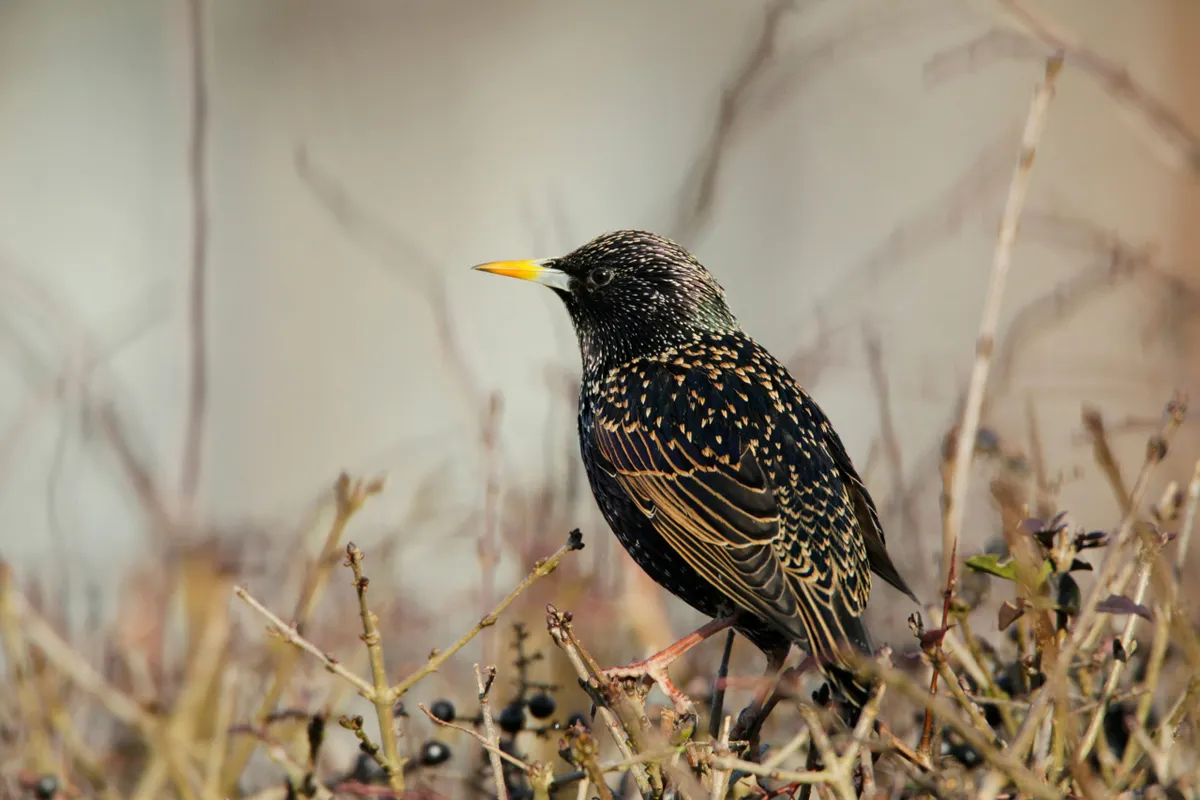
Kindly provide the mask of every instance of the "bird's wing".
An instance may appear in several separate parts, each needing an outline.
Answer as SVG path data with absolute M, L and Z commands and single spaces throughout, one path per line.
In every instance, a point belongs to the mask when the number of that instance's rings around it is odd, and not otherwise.
M 871 569 L 888 583 L 910 597 L 914 602 L 920 602 L 893 563 L 887 550 L 884 533 L 874 502 L 854 467 L 838 435 L 815 402 L 801 391 L 813 417 L 817 422 L 828 450 L 840 474 L 840 478 L 848 493 L 864 540 Z
M 802 473 L 786 485 L 773 486 L 754 448 L 728 418 L 706 411 L 705 424 L 672 424 L 671 420 L 598 414 L 594 431 L 602 468 L 615 478 L 668 544 L 709 583 L 724 593 L 736 606 L 771 620 L 826 659 L 836 659 L 836 651 L 847 641 L 869 651 L 871 645 L 860 617 L 866 602 L 865 552 L 856 559 L 853 546 L 855 526 L 843 488 L 830 482 L 837 474 L 826 452 L 807 453 Z

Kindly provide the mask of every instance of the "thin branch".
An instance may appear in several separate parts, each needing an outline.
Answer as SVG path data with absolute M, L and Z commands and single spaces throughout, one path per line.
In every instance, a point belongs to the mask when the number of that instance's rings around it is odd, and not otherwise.
M 334 483 L 335 514 L 318 558 L 307 573 L 295 607 L 292 630 L 298 635 L 306 626 L 323 594 L 331 570 L 337 563 L 337 553 L 349 522 L 369 498 L 381 492 L 385 483 L 381 478 L 365 481 L 351 478 L 343 472 Z M 252 718 L 260 725 L 274 711 L 298 663 L 298 652 L 289 648 L 281 652 L 275 662 L 269 685 Z M 223 793 L 230 794 L 259 741 L 250 738 L 238 742 L 223 768 L 221 789 Z M 326 661 L 325 653 L 320 653 L 319 657 Z
M 374 694 L 374 687 L 362 678 L 345 667 L 335 658 L 322 650 L 299 633 L 296 628 L 288 624 L 264 606 L 243 587 L 235 586 L 233 590 L 234 594 L 270 622 L 273 627 L 270 633 L 276 635 L 299 649 L 309 653 L 324 663 L 328 671 L 339 676 L 355 687 L 360 695 L 371 700 Z
M 367 598 L 369 579 L 362 573 L 363 552 L 352 543 L 346 545 L 346 565 L 350 567 L 354 576 L 354 583 L 359 601 L 360 615 L 363 631 L 362 640 L 368 649 L 370 668 L 374 683 L 370 698 L 375 708 L 379 727 L 384 769 L 392 789 L 399 794 L 404 793 L 403 760 L 400 754 L 393 713 L 393 703 L 390 697 L 387 674 L 377 616 L 370 610 Z
M 1084 600 L 1071 632 L 1063 644 L 1053 671 L 1035 697 L 1015 739 L 1005 751 L 1016 759 L 1022 759 L 1030 746 L 1055 692 L 1065 692 L 1067 675 L 1074 658 L 1090 635 L 1099 618 L 1097 608 L 1101 599 L 1107 595 L 1120 566 L 1124 561 L 1124 550 L 1132 534 L 1135 518 L 1145 497 L 1151 474 L 1165 456 L 1172 438 L 1186 414 L 1186 400 L 1178 395 L 1169 403 L 1159 432 L 1148 440 L 1145 460 L 1131 492 L 1131 511 L 1124 516 L 1109 546 L 1093 586 Z M 984 787 L 994 786 L 1002 779 L 996 772 L 985 781 Z M 1062 702 L 1068 701 L 1064 695 Z
M 723 800 L 732 773 L 731 769 L 715 768 L 712 775 L 711 792 L 711 800 Z M 713 749 L 714 756 L 728 756 L 730 752 L 730 736 L 732 721 L 731 716 L 724 716 L 720 725 L 720 731 Z
M 969 746 L 1013 782 L 1021 792 L 1041 800 L 1061 800 L 1061 794 L 1032 773 L 1009 751 L 1000 751 L 990 742 L 987 734 L 976 729 L 970 720 L 962 716 L 956 707 L 942 696 L 930 696 L 925 688 L 903 673 L 889 667 L 882 667 L 870 659 L 858 657 L 856 666 L 897 691 L 911 701 L 929 711 L 960 735 Z
M 547 605 L 547 629 L 555 643 L 564 651 L 584 686 L 592 689 L 602 677 L 583 653 L 571 629 L 571 616 L 569 612 L 560 612 L 552 605 Z M 632 720 L 628 726 L 623 726 L 623 722 L 598 693 L 594 698 L 597 713 L 610 733 L 624 760 L 635 760 L 636 737 L 640 728 Z M 650 772 L 639 762 L 633 762 L 632 770 L 639 789 L 643 795 L 649 796 L 651 792 Z
M 44 713 L 35 688 L 30 680 L 30 665 L 14 598 L 12 569 L 9 564 L 0 561 L 0 642 L 3 646 L 4 659 L 12 677 L 22 725 L 27 732 L 31 754 L 32 767 L 40 774 L 54 774 L 56 770 Z
M 464 647 L 482 630 L 495 624 L 500 614 L 522 593 L 536 581 L 550 574 L 566 554 L 583 548 L 582 536 L 578 528 L 569 535 L 567 543 L 547 559 L 538 560 L 531 572 L 494 608 L 492 612 L 484 617 L 470 630 L 446 650 L 435 651 L 424 666 L 389 689 L 389 700 L 394 703 L 421 680 L 438 669 L 444 662 Z
M 191 198 L 192 255 L 189 294 L 189 336 L 190 384 L 181 470 L 181 499 L 186 509 L 193 502 L 198 487 L 202 462 L 202 440 L 207 410 L 208 392 L 206 324 L 208 251 L 207 143 L 208 103 L 205 60 L 205 17 L 203 0 L 187 0 L 188 26 L 191 61 L 191 125 L 189 147 L 189 175 Z
M 990 282 L 976 345 L 975 360 L 965 402 L 963 419 L 957 435 L 954 475 L 947 513 L 948 524 L 943 530 L 943 546 L 942 573 L 944 583 L 950 573 L 950 564 L 962 525 L 974 451 L 1005 285 L 1012 261 L 1012 255 L 1019 219 L 1023 209 L 1037 147 L 1063 61 L 1060 53 L 1047 60 L 1043 78 L 1035 91 L 1026 120 L 1017 167 L 1011 182 L 995 250 Z
M 492 740 L 472 729 L 457 723 L 445 721 L 435 716 L 422 704 L 418 704 L 418 708 L 433 722 L 437 725 L 459 731 L 473 738 L 491 754 L 513 765 L 527 773 L 532 772 L 533 766 L 502 750 L 497 740 Z
M 999 0 L 1023 29 L 1054 52 L 1061 55 L 1094 79 L 1117 102 L 1135 112 L 1135 118 L 1143 120 L 1159 146 L 1155 152 L 1169 154 L 1171 162 L 1196 176 L 1200 176 L 1200 136 L 1188 129 L 1179 116 L 1134 79 L 1126 68 L 1116 64 L 1083 45 L 1068 34 L 1056 30 L 1017 0 Z
M 488 754 L 492 769 L 498 800 L 509 800 L 500 755 L 499 738 L 491 710 L 489 699 L 490 690 L 496 676 L 496 667 L 488 666 L 486 678 L 478 663 L 474 667 L 478 691 L 478 700 L 485 729 Z
M 1200 460 L 1197 460 L 1192 477 L 1187 490 L 1187 504 L 1183 521 L 1180 527 L 1177 549 L 1175 567 L 1177 577 L 1181 575 L 1186 562 L 1191 537 L 1196 524 L 1198 507 L 1200 509 Z
M 676 218 L 668 227 L 671 237 L 683 242 L 690 242 L 701 231 L 711 218 L 720 174 L 731 140 L 744 110 L 751 88 L 760 78 L 771 61 L 775 51 L 783 15 L 793 8 L 793 0 L 772 0 L 767 6 L 761 30 L 750 52 L 734 78 L 722 92 L 717 116 L 707 144 L 694 165 L 687 180 Z

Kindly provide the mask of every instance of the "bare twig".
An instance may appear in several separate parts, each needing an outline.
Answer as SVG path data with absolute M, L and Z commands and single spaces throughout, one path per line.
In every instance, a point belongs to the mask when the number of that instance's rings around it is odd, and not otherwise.
M 314 656 L 323 662 L 327 670 L 337 675 L 355 687 L 362 697 L 369 699 L 374 695 L 374 687 L 362 678 L 345 667 L 331 655 L 323 651 L 300 634 L 294 627 L 289 625 L 264 606 L 243 587 L 238 586 L 233 589 L 235 595 L 270 622 L 273 627 L 271 633 L 280 637 L 285 641 Z
M 489 695 L 491 687 L 496 675 L 496 670 L 494 666 L 489 666 L 486 671 L 486 678 L 478 663 L 474 667 L 478 691 L 478 699 L 485 728 L 488 754 L 492 769 L 498 800 L 508 800 L 508 795 L 500 756 L 499 739 L 496 726 L 492 714 L 489 701 Z
M 203 0 L 187 0 L 191 64 L 191 125 L 189 147 L 189 173 L 191 200 L 192 251 L 189 296 L 189 356 L 190 382 L 181 472 L 181 498 L 186 508 L 194 501 L 201 471 L 203 444 L 202 440 L 207 408 L 207 362 L 206 317 L 208 252 L 207 143 L 208 103 L 205 69 L 205 20 Z
M 369 580 L 362 572 L 363 552 L 350 542 L 346 548 L 346 563 L 352 570 L 360 608 L 360 615 L 363 631 L 362 640 L 367 647 L 374 689 L 369 697 L 374 706 L 380 731 L 380 744 L 382 751 L 382 765 L 387 775 L 389 784 L 394 791 L 400 794 L 404 792 L 403 760 L 400 754 L 393 713 L 393 702 L 390 695 L 387 674 L 377 616 L 370 610 L 367 598 Z
M 717 768 L 713 772 L 711 780 L 711 800 L 723 800 L 733 770 Z M 724 716 L 720 726 L 720 732 L 713 750 L 714 756 L 718 757 L 730 755 L 730 736 L 732 721 L 731 716 Z
M 383 480 L 379 478 L 368 481 L 353 479 L 343 472 L 334 483 L 335 513 L 318 559 L 309 569 L 295 607 L 292 629 L 298 636 L 311 617 L 324 591 L 330 571 L 336 564 L 341 540 L 350 521 L 368 499 L 383 490 Z M 261 725 L 274 710 L 298 662 L 298 653 L 290 648 L 279 653 L 267 689 L 254 714 L 255 724 Z M 248 737 L 236 744 L 223 769 L 221 788 L 224 794 L 230 793 L 258 743 L 257 739 Z M 318 657 L 326 661 L 326 655 L 317 650 Z
M 1105 682 L 1100 700 L 1089 723 L 1075 756 L 1077 760 L 1085 759 L 1095 744 L 1109 703 L 1115 691 L 1126 663 L 1126 660 L 1114 660 Z M 1160 545 L 1157 541 L 1151 542 L 1145 540 L 1159 536 L 1157 532 L 1143 536 L 1143 541 L 1139 547 L 1139 562 L 1137 582 L 1132 599 L 1134 604 L 1142 604 L 1150 581 L 1152 565 Z M 1123 651 L 1128 652 L 1131 645 L 1138 616 L 1134 614 L 1129 614 L 1119 641 Z M 1167 613 L 1161 603 L 1158 612 L 1161 618 Z
M 569 612 L 559 612 L 553 605 L 547 605 L 547 629 L 555 643 L 565 652 L 583 685 L 598 689 L 603 678 L 589 658 L 585 656 L 571 629 L 571 616 Z M 623 726 L 622 722 L 601 696 L 596 696 L 596 711 L 609 731 L 623 759 L 632 761 L 631 768 L 640 791 L 647 796 L 651 791 L 651 783 L 648 769 L 639 761 L 634 763 L 636 739 L 641 727 L 632 720 L 628 726 Z M 661 791 L 661 784 L 655 787 Z
M 418 708 L 433 722 L 437 725 L 459 731 L 473 738 L 491 754 L 527 772 L 532 772 L 533 766 L 506 752 L 499 746 L 498 739 L 494 740 L 468 727 L 452 722 L 445 721 L 435 716 L 422 704 L 418 704 Z M 491 716 L 490 709 L 487 714 Z
M 1156 153 L 1170 155 L 1170 163 L 1200 176 L 1200 138 L 1183 123 L 1180 117 L 1135 80 L 1126 68 L 1114 63 L 1078 42 L 1071 36 L 1054 28 L 1016 0 L 999 0 L 1022 28 L 1056 54 L 1061 54 L 1074 66 L 1078 67 L 1097 81 L 1114 100 L 1135 112 L 1135 118 L 1144 120 L 1159 147 L 1155 148 Z
M 1063 62 L 1061 54 L 1055 54 L 1047 60 L 1043 78 L 1035 91 L 1022 136 L 1018 165 L 1011 182 L 995 250 L 990 282 L 975 348 L 975 358 L 964 407 L 963 419 L 957 435 L 955 469 L 947 514 L 949 524 L 943 531 L 943 555 L 942 570 L 943 582 L 948 579 L 952 557 L 963 521 L 977 430 L 979 425 L 1004 288 L 1011 264 L 1018 223 L 1024 204 L 1037 147 Z
M 538 561 L 531 572 L 494 608 L 492 612 L 484 617 L 470 630 L 446 650 L 435 651 L 424 666 L 395 685 L 391 687 L 389 698 L 394 703 L 421 680 L 438 669 L 444 662 L 464 647 L 482 630 L 495 624 L 500 614 L 522 593 L 536 581 L 552 573 L 566 553 L 584 548 L 581 532 L 577 529 L 571 532 L 566 543 L 550 557 Z
M 930 711 L 943 723 L 949 726 L 985 760 L 994 766 L 1022 792 L 1042 800 L 1060 800 L 1061 794 L 1052 787 L 1045 784 L 1008 751 L 1000 751 L 990 742 L 988 734 L 975 728 L 974 724 L 960 713 L 953 704 L 941 696 L 930 696 L 925 688 L 894 668 L 885 668 L 866 658 L 857 658 L 857 667 L 895 689 L 909 700 Z
M 1035 696 L 1016 738 L 1005 751 L 1014 758 L 1022 759 L 1030 746 L 1055 693 L 1065 691 L 1067 674 L 1075 655 L 1080 651 L 1098 620 L 1097 606 L 1110 590 L 1112 581 L 1124 559 L 1123 552 L 1131 537 L 1136 516 L 1144 499 L 1152 472 L 1166 454 L 1171 439 L 1186 414 L 1186 400 L 1180 396 L 1173 399 L 1167 408 L 1160 432 L 1152 437 L 1147 445 L 1146 458 L 1131 492 L 1131 510 L 1125 514 L 1105 557 L 1092 588 L 1084 600 L 1071 632 L 1063 644 L 1056 664 L 1045 685 Z M 985 781 L 983 794 L 996 791 L 1003 776 L 995 772 Z
M 767 6 L 761 30 L 751 51 L 733 79 L 722 91 L 718 113 L 708 142 L 694 166 L 685 184 L 684 196 L 679 205 L 676 218 L 667 229 L 672 237 L 687 244 L 703 229 L 711 216 L 721 169 L 732 138 L 747 101 L 751 87 L 762 76 L 774 53 L 783 15 L 793 7 L 793 0 L 772 0 Z
M 1175 564 L 1176 575 L 1181 575 L 1185 564 L 1192 534 L 1196 523 L 1198 507 L 1200 507 L 1200 459 L 1195 466 L 1192 479 L 1189 483 L 1187 491 L 1187 503 L 1183 521 L 1180 527 Z
M 46 726 L 46 718 L 36 691 L 30 679 L 29 662 L 18 614 L 15 607 L 12 570 L 6 562 L 0 562 L 0 641 L 3 645 L 4 658 L 12 677 L 22 724 L 30 740 L 31 767 L 41 774 L 53 774 L 57 771 Z

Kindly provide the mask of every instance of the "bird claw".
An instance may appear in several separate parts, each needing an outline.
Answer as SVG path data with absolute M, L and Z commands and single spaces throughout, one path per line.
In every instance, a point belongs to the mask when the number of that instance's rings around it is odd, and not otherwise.
M 659 687 L 673 703 L 676 714 L 682 717 L 696 714 L 695 706 L 688 696 L 673 683 L 668 674 L 665 664 L 657 663 L 651 660 L 635 662 L 625 667 L 614 667 L 601 670 L 601 674 L 610 681 L 627 680 L 644 681 L 648 679 Z

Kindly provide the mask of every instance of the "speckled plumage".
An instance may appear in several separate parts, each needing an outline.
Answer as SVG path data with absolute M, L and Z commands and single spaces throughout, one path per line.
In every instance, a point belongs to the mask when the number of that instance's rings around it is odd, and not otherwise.
M 818 658 L 837 690 L 856 707 L 863 701 L 866 689 L 837 667 L 839 647 L 848 644 L 869 652 L 873 645 L 862 618 L 870 594 L 872 570 L 904 592 L 913 595 L 889 559 L 875 505 L 825 415 L 784 366 L 745 333 L 729 310 L 718 282 L 687 251 L 661 236 L 641 231 L 620 231 L 599 237 L 562 258 L 539 262 L 565 275 L 555 287 L 575 325 L 583 361 L 578 424 L 581 452 L 593 493 L 605 519 L 629 554 L 656 582 L 703 613 L 716 618 L 739 612 L 736 628 L 771 658 L 779 658 L 795 642 Z

